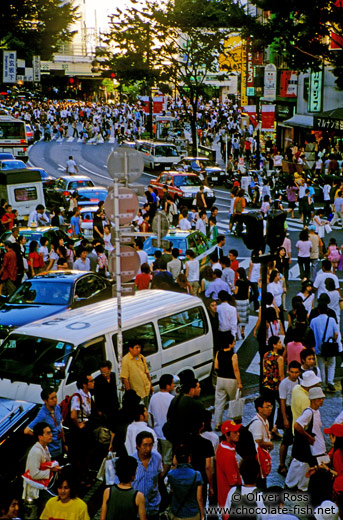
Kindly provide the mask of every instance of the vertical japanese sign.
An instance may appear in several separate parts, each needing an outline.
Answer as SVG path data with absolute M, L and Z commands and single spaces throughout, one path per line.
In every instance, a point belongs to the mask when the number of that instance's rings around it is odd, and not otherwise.
M 248 48 L 247 53 L 247 75 L 246 86 L 247 96 L 253 96 L 255 95 L 254 82 L 254 74 L 253 57 L 252 52 L 250 48 Z
M 275 65 L 273 64 L 268 64 L 265 66 L 264 79 L 264 98 L 271 100 L 274 100 L 276 97 L 276 90 L 277 74 L 277 70 Z
M 323 75 L 322 71 L 311 71 L 310 74 L 309 95 L 308 100 L 308 112 L 321 112 L 322 108 L 322 97 L 323 79 Z
M 275 129 L 275 105 L 262 105 L 261 110 L 262 121 L 261 130 L 267 132 L 274 131 Z
M 280 75 L 280 96 L 282 97 L 293 98 L 297 97 L 297 72 L 295 71 L 283 70 Z
M 17 65 L 17 56 L 16 51 L 3 51 L 3 83 L 16 83 L 17 79 L 16 77 Z
M 241 106 L 248 105 L 248 99 L 246 87 L 247 75 L 247 57 L 246 44 L 242 44 L 242 51 L 241 72 Z
M 38 55 L 34 55 L 33 58 L 33 81 L 36 82 L 40 82 L 40 56 Z

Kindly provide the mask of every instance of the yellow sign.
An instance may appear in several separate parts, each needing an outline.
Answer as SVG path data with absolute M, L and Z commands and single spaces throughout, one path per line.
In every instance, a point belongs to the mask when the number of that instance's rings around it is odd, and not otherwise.
M 225 40 L 224 45 L 224 53 L 219 56 L 219 67 L 220 71 L 240 71 L 242 62 L 242 51 L 244 42 L 239 35 L 233 35 Z
M 248 99 L 246 86 L 247 78 L 247 57 L 246 46 L 247 45 L 243 44 L 242 49 L 242 53 L 241 74 L 241 106 L 249 105 L 248 104 Z

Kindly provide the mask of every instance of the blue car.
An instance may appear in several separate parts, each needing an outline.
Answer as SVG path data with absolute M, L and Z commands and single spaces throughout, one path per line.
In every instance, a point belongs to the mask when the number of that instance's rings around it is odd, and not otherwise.
M 23 282 L 20 286 L 9 298 L 1 296 L 2 305 L 0 309 L 0 342 L 14 329 L 31 322 L 74 308 L 86 305 L 112 297 L 112 282 L 94 273 L 77 271 L 53 271 L 45 274 L 38 275 Z

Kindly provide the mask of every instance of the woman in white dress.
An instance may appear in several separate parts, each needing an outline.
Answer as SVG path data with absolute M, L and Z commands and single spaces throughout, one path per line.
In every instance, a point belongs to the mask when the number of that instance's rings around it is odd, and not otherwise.
M 316 228 L 316 232 L 321 239 L 325 236 L 325 232 L 329 234 L 332 230 L 330 226 L 328 221 L 322 219 L 323 211 L 323 209 L 318 209 L 313 220 L 313 224 L 314 224 Z

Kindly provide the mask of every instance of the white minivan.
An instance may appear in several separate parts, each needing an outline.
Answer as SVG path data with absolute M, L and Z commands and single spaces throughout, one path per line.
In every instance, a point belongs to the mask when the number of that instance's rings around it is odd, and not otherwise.
M 45 206 L 45 199 L 43 189 L 43 184 L 41 180 L 41 175 L 39 170 L 29 169 L 14 169 L 16 170 L 4 171 L 0 171 L 0 199 L 6 199 L 13 209 L 18 210 L 19 218 L 20 221 L 25 221 L 38 204 Z
M 84 308 L 65 312 L 18 328 L 5 339 L 0 348 L 0 397 L 23 400 L 40 403 L 41 386 L 48 383 L 52 386 L 56 386 L 59 401 L 76 391 L 76 382 L 79 376 L 85 372 L 94 376 L 99 374 L 99 362 L 107 359 L 111 361 L 116 375 L 119 391 L 121 386 L 117 354 L 117 300 L 113 298 Z M 127 353 L 129 343 L 134 340 L 142 344 L 142 352 L 146 358 L 153 384 L 156 389 L 160 377 L 164 372 L 180 376 L 181 372 L 190 371 L 201 380 L 210 375 L 213 358 L 213 342 L 211 326 L 205 306 L 201 299 L 185 294 L 160 290 L 144 290 L 122 299 L 123 354 Z
M 142 153 L 144 163 L 144 167 L 153 170 L 157 169 L 162 170 L 168 167 L 170 168 L 177 162 L 181 161 L 182 157 L 179 153 L 175 145 L 167 142 L 136 140 L 136 149 Z

